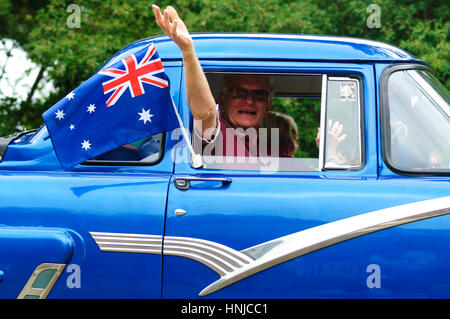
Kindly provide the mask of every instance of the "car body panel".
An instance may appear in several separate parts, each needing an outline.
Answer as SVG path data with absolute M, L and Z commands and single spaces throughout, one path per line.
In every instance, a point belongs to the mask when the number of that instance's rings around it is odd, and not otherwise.
M 10 227 L 0 227 L 0 268 L 2 275 L 0 294 L 0 298 L 16 298 L 19 294 L 13 292 L 20 292 L 25 284 L 27 280 L 37 266 L 43 263 L 50 263 L 66 264 L 72 259 L 73 253 L 73 247 L 71 235 L 61 230 L 44 228 Z

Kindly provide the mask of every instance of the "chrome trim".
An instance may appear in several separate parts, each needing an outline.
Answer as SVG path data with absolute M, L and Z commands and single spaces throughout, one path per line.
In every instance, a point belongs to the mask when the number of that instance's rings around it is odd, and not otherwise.
M 220 275 L 223 276 L 236 270 L 253 261 L 252 258 L 240 252 L 223 245 L 210 241 L 192 238 L 182 237 L 166 236 L 164 240 L 164 247 L 163 251 L 164 255 L 168 255 L 181 256 L 195 260 L 204 264 L 215 271 Z
M 25 297 L 30 296 L 37 297 L 37 299 L 45 299 L 48 295 L 53 287 L 55 283 L 61 274 L 66 264 L 47 263 L 43 263 L 36 267 L 35 269 L 22 290 L 18 295 L 17 299 L 25 299 Z M 56 270 L 52 277 L 44 289 L 37 288 L 33 288 L 33 285 L 40 274 L 46 270 Z
M 138 253 L 159 254 L 184 257 L 195 260 L 203 264 L 216 272 L 222 276 L 239 268 L 253 261 L 252 258 L 228 247 L 217 243 L 206 240 L 184 237 L 165 236 L 163 245 L 163 237 L 158 235 L 129 234 L 125 233 L 113 233 L 89 232 L 99 247 L 101 251 Z
M 357 237 L 384 229 L 433 217 L 450 214 L 450 196 L 441 198 L 412 203 L 379 210 L 332 222 L 305 230 L 266 242 L 246 249 L 241 252 L 255 259 L 255 261 L 221 278 L 201 291 L 199 296 L 204 296 L 223 288 L 242 279 L 279 264 L 320 249 Z
M 231 183 L 232 179 L 228 177 L 220 177 L 200 176 L 178 176 L 174 178 L 174 184 L 176 188 L 182 190 L 186 190 L 190 188 L 190 182 L 195 181 L 214 181 L 221 182 L 223 186 L 224 185 L 227 185 Z
M 99 247 L 101 251 L 122 252 L 138 253 L 161 254 L 162 252 L 162 236 L 156 235 L 127 234 L 125 233 L 113 233 L 89 232 Z
M 319 171 L 323 171 L 325 166 L 324 159 L 325 161 L 325 132 L 327 99 L 327 90 L 328 84 L 327 75 L 323 73 L 322 78 L 321 103 L 320 124 L 321 129 L 319 133 L 320 134 L 319 149 L 319 165 L 318 169 Z
M 323 169 L 356 169 L 360 168 L 363 164 L 363 155 L 362 134 L 362 130 L 361 125 L 358 125 L 358 145 L 359 153 L 358 151 L 359 159 L 359 163 L 356 165 L 342 164 L 331 164 L 331 165 L 327 162 L 327 158 L 325 150 L 325 144 L 324 147 L 323 154 L 324 158 L 323 163 Z M 326 94 L 328 94 L 328 86 L 329 82 L 333 81 L 340 82 L 346 81 L 347 82 L 353 82 L 356 84 L 357 104 L 356 110 L 357 112 L 356 116 L 359 123 L 361 123 L 362 119 L 361 114 L 361 93 L 360 82 L 357 78 L 343 77 L 328 77 L 326 87 Z M 326 113 L 328 110 L 328 96 L 326 96 L 326 109 L 325 114 L 324 125 L 326 124 L 328 119 Z M 326 131 L 328 132 L 328 128 Z M 320 126 L 325 127 L 326 126 Z
M 179 216 L 180 217 L 185 215 L 186 213 L 186 211 L 184 209 L 178 208 L 174 211 L 175 216 Z
M 381 230 L 429 218 L 450 214 L 450 196 L 396 206 L 346 218 L 301 231 L 238 251 L 221 244 L 201 239 L 186 237 L 165 236 L 164 243 L 162 236 L 152 235 L 107 233 L 91 232 L 92 236 L 102 251 L 161 254 L 189 258 L 201 263 L 218 273 L 222 277 L 199 292 L 201 297 L 207 295 L 259 272 L 314 251 L 354 238 Z
M 232 181 L 232 179 L 228 177 L 218 177 L 200 176 L 178 176 L 174 178 L 174 181 L 180 180 L 195 181 L 219 181 L 225 183 L 231 183 Z

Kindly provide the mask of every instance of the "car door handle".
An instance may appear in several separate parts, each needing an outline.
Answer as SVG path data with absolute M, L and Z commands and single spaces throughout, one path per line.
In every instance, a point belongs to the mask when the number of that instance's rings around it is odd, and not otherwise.
M 187 213 L 186 212 L 184 209 L 178 208 L 176 210 L 175 208 L 174 214 L 175 212 L 175 216 L 183 216 Z
M 228 177 L 212 177 L 192 176 L 179 176 L 174 178 L 174 183 L 177 189 L 184 190 L 186 190 L 190 188 L 191 184 L 192 181 L 199 182 L 210 182 L 213 184 L 206 183 L 204 187 L 217 187 L 217 183 L 218 181 L 221 185 L 219 186 L 225 186 L 231 183 L 232 179 Z

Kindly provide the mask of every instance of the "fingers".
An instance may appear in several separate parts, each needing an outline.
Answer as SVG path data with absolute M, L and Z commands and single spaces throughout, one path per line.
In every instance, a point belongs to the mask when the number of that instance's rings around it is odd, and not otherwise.
M 328 124 L 329 130 L 328 135 L 334 138 L 334 142 L 336 146 L 342 142 L 347 136 L 346 134 L 342 134 L 343 129 L 343 125 L 338 121 L 334 122 L 330 119 L 328 122 Z
M 346 137 L 346 134 L 343 134 L 343 135 L 338 138 L 337 137 L 337 142 L 338 144 L 342 142 Z
M 178 23 L 179 17 L 176 11 L 173 7 L 169 6 L 165 9 L 163 13 L 161 13 L 161 9 L 156 5 L 152 5 L 152 9 L 154 13 L 156 22 L 159 26 L 166 34 L 170 32 L 173 33 L 176 29 L 176 27 Z
M 165 11 L 163 16 L 160 9 L 158 6 L 154 5 L 152 5 L 152 7 L 155 17 L 156 22 L 161 29 L 166 35 L 168 33 L 169 25 L 168 19 L 165 16 Z
M 175 34 L 177 29 L 178 23 L 179 20 L 175 20 L 174 22 L 170 24 L 169 29 L 169 33 L 173 35 Z
M 317 132 L 317 134 L 315 140 L 317 147 L 320 147 L 320 127 L 318 127 Z
M 161 13 L 160 8 L 156 5 L 152 5 L 152 7 L 155 17 L 155 19 L 157 23 L 160 27 L 162 27 L 163 21 L 163 17 Z
M 338 121 L 337 121 L 333 124 L 332 120 L 330 119 L 328 123 L 328 125 L 330 129 L 331 132 L 336 135 L 340 135 L 342 133 L 343 125 Z
M 342 134 L 343 129 L 343 125 L 338 121 L 337 120 L 334 124 L 331 119 L 328 121 L 328 125 L 330 132 L 329 130 L 329 134 L 332 134 L 337 137 Z
M 193 49 L 193 42 L 190 36 L 189 32 L 183 22 L 179 17 L 177 12 L 173 7 L 169 6 L 162 12 L 157 5 L 151 5 L 154 12 L 156 22 L 165 34 L 176 43 L 182 52 L 191 52 Z
M 176 10 L 171 6 L 169 6 L 164 10 L 168 12 L 172 19 L 172 21 L 177 20 L 175 19 L 179 19 L 179 17 Z
M 340 135 L 342 133 L 343 125 L 338 122 L 336 122 L 335 125 L 335 131 L 337 135 Z

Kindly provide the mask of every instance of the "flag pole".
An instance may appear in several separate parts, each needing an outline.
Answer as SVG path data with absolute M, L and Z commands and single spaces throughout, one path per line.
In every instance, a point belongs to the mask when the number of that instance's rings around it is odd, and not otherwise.
M 177 108 L 171 96 L 172 105 L 179 123 L 180 128 L 189 150 L 191 154 L 191 164 L 192 164 L 194 168 L 199 168 L 203 165 L 201 156 L 200 154 L 196 154 L 194 150 L 185 128 L 183 124 L 180 116 L 177 110 Z

